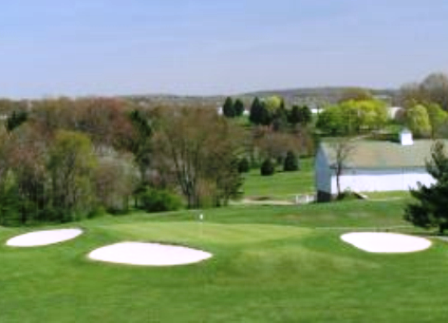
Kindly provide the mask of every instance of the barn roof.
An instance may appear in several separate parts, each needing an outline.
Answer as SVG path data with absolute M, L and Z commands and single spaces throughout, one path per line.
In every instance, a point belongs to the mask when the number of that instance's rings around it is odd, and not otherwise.
M 434 142 L 431 140 L 415 140 L 413 145 L 403 146 L 397 142 L 385 141 L 361 140 L 356 140 L 349 144 L 353 147 L 346 162 L 344 167 L 351 168 L 375 169 L 410 168 L 424 168 L 426 161 L 430 159 L 431 155 L 431 148 Z M 324 141 L 321 145 L 323 152 L 326 155 L 330 165 L 334 165 L 336 161 L 334 143 Z M 448 147 L 448 140 L 444 140 L 446 146 Z

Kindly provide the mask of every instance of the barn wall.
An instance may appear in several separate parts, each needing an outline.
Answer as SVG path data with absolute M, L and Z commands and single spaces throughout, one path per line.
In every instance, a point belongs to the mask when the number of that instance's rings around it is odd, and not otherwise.
M 328 164 L 326 157 L 321 148 L 319 148 L 315 160 L 315 183 L 317 192 L 322 192 L 331 193 L 331 178 L 332 172 Z
M 361 192 L 384 191 L 406 191 L 410 188 L 416 188 L 419 181 L 424 185 L 431 185 L 436 181 L 427 173 L 425 169 L 394 169 L 392 170 L 347 170 L 341 177 L 341 189 L 345 190 L 349 189 L 353 191 Z M 331 190 L 332 194 L 337 194 L 336 177 L 333 173 L 331 180 Z

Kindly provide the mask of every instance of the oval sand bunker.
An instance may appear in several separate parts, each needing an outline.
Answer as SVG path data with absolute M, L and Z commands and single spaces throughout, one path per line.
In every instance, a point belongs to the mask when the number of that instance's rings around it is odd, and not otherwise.
M 52 244 L 73 239 L 83 233 L 81 229 L 59 229 L 57 230 L 51 230 L 31 232 L 18 236 L 12 238 L 7 241 L 6 245 L 16 247 L 28 247 L 43 246 Z
M 130 242 L 123 242 L 96 249 L 89 254 L 89 259 L 115 263 L 136 265 L 153 266 L 169 266 L 190 264 L 202 261 L 212 257 L 212 254 L 202 251 L 180 246 L 175 246 L 152 243 Z
M 431 242 L 427 239 L 400 234 L 391 233 L 369 232 L 361 232 L 357 233 L 349 233 L 341 236 L 342 240 L 358 248 L 368 252 L 377 253 L 403 253 L 414 252 L 424 250 L 431 246 Z

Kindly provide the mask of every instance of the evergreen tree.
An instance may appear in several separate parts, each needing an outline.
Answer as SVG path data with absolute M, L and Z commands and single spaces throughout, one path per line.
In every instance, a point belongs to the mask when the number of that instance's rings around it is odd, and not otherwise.
M 310 109 L 306 105 L 301 107 L 298 110 L 299 118 L 299 122 L 301 125 L 305 125 L 309 124 L 312 120 L 312 113 Z
M 19 112 L 13 111 L 11 115 L 8 118 L 6 124 L 6 128 L 8 132 L 10 132 L 21 125 L 23 123 L 27 121 L 28 117 L 28 116 L 27 112 L 23 111 L 17 111 Z
M 234 103 L 234 111 L 236 116 L 242 116 L 244 112 L 244 104 L 241 99 L 236 99 Z
M 289 151 L 288 150 L 287 155 L 284 161 L 283 169 L 285 172 L 290 171 L 295 171 L 299 169 L 299 166 L 297 157 L 294 153 L 293 151 Z
M 261 102 L 260 107 L 260 124 L 263 125 L 267 126 L 271 124 L 274 116 L 271 113 L 271 112 L 266 105 L 265 102 Z
M 294 125 L 298 124 L 300 120 L 300 114 L 299 107 L 296 105 L 294 105 L 291 110 L 288 116 L 288 122 Z
M 250 168 L 250 164 L 248 159 L 245 157 L 243 157 L 243 158 L 239 160 L 238 167 L 238 168 L 239 173 L 245 173 L 249 172 Z
M 262 164 L 260 170 L 260 172 L 262 176 L 269 176 L 273 175 L 275 171 L 275 167 L 273 161 L 272 163 L 271 159 L 267 158 Z
M 233 101 L 231 97 L 227 97 L 223 106 L 223 113 L 225 117 L 232 118 L 236 116 L 236 114 L 235 109 Z
M 276 110 L 275 115 L 272 122 L 274 131 L 280 131 L 284 130 L 287 126 L 288 120 L 288 114 L 285 107 L 284 102 L 282 98 L 281 104 L 277 111 Z
M 262 124 L 262 118 L 263 108 L 261 103 L 258 97 L 255 97 L 251 106 L 249 119 L 251 123 L 255 124 L 256 125 Z
M 410 203 L 406 206 L 404 219 L 415 225 L 426 229 L 438 227 L 439 233 L 443 234 L 444 230 L 448 229 L 448 214 L 447 210 L 448 200 L 448 157 L 445 151 L 445 146 L 443 142 L 438 141 L 432 146 L 431 159 L 425 166 L 428 172 L 437 182 L 428 187 L 420 184 L 417 190 L 411 190 L 411 195 L 418 201 Z

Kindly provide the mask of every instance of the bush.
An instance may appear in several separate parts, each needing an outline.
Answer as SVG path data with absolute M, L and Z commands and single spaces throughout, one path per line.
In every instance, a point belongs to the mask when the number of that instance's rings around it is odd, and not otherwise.
M 260 170 L 262 176 L 269 176 L 273 175 L 275 171 L 275 167 L 271 160 L 270 159 L 266 159 L 262 164 Z
M 238 172 L 241 173 L 245 173 L 249 172 L 250 168 L 250 164 L 248 159 L 245 157 L 241 159 L 238 164 Z
M 139 202 L 141 208 L 148 212 L 157 212 L 172 211 L 177 210 L 182 207 L 182 203 L 179 197 L 166 190 L 159 190 L 147 188 L 144 192 L 140 193 L 138 197 L 140 204 Z
M 299 169 L 298 159 L 296 155 L 292 151 L 288 151 L 285 160 L 284 159 L 283 170 L 286 172 L 291 171 L 295 171 Z

